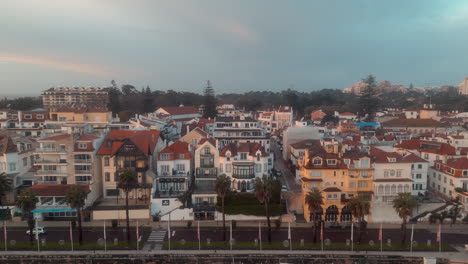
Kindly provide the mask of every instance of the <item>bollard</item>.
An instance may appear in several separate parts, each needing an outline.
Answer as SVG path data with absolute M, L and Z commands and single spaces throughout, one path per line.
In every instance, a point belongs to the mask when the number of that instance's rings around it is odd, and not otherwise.
M 391 240 L 389 237 L 387 240 L 387 246 L 390 247 L 391 247 Z
M 118 244 L 118 238 L 114 238 L 114 246 L 117 246 Z
M 256 237 L 254 240 L 255 247 L 257 247 L 259 243 L 258 239 Z
M 304 247 L 305 241 L 303 238 L 301 239 L 300 240 L 300 246 L 303 247 Z

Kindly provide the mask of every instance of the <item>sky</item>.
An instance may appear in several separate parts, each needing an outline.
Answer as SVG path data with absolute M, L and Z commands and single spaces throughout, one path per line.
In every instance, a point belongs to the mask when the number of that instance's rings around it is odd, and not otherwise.
M 388 80 L 396 84 L 421 86 L 458 85 L 468 73 L 467 45 L 468 41 L 468 0 L 397 0 L 387 1 L 365 0 L 163 0 L 1 0 L 0 18 L 0 95 L 38 95 L 42 91 L 53 86 L 109 86 L 112 79 L 119 85 L 131 84 L 140 89 L 149 85 L 152 90 L 169 90 L 202 92 L 207 80 L 211 80 L 217 93 L 240 92 L 255 90 L 279 91 L 290 88 L 302 91 L 310 91 L 324 88 L 343 89 L 372 73 L 379 80 Z

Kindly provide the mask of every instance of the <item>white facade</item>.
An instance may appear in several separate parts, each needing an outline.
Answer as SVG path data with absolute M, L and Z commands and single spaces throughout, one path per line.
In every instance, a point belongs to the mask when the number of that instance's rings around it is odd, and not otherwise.
M 412 195 L 417 195 L 426 193 L 427 187 L 428 172 L 429 166 L 429 162 L 416 162 L 411 164 L 411 173 L 413 182 L 412 189 Z
M 412 193 L 411 165 L 411 163 L 399 163 L 395 162 L 383 163 L 379 163 L 375 162 L 374 164 L 375 168 L 374 173 L 374 192 L 375 202 L 380 203 L 391 203 L 398 193 Z

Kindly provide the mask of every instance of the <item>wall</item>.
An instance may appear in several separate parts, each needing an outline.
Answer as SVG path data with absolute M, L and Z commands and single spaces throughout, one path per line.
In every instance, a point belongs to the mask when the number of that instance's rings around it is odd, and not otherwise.
M 123 208 L 122 210 L 96 210 L 92 211 L 92 219 L 95 220 L 125 220 L 126 218 L 126 212 Z M 149 219 L 150 217 L 150 209 L 136 209 L 134 210 L 129 210 L 129 218 L 132 219 Z

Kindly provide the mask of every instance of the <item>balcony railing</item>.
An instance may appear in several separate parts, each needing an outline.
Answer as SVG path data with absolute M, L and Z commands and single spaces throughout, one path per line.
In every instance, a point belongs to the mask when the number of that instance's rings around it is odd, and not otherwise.
M 36 174 L 41 175 L 66 175 L 67 173 L 66 171 L 52 170 L 38 170 L 36 173 Z
M 237 174 L 233 174 L 233 178 L 242 179 L 251 179 L 255 178 L 255 174 L 241 175 Z
M 86 180 L 88 181 L 75 181 L 76 184 L 92 184 L 92 181 L 90 180 Z
M 91 169 L 87 169 L 89 170 L 75 170 L 75 174 L 91 174 Z
M 218 174 L 218 168 L 196 168 L 196 177 L 199 178 L 216 178 Z
M 67 160 L 65 159 L 56 160 L 52 160 L 38 159 L 40 160 L 35 160 L 34 163 L 37 164 L 60 164 L 67 165 Z
M 60 183 L 56 180 L 57 181 L 38 181 L 38 184 L 44 184 L 42 185 L 46 184 L 44 185 L 51 184 L 58 184 Z
M 37 148 L 36 151 L 37 152 L 54 153 L 66 153 L 66 150 L 65 149 L 49 148 Z
M 88 164 L 93 162 L 92 161 L 91 159 L 75 159 L 74 162 L 77 163 L 84 163 Z

